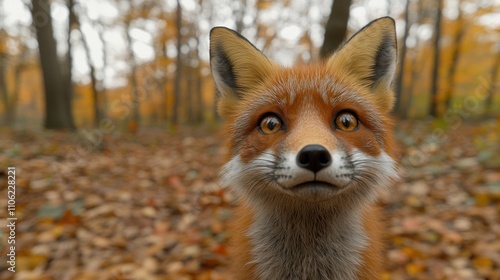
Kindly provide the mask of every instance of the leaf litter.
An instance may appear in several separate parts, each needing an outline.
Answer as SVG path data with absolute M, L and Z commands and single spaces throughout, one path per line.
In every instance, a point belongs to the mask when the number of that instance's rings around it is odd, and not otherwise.
M 16 216 L 18 220 L 16 231 L 16 274 L 6 271 L 6 227 L 0 228 L 1 246 L 0 279 L 229 279 L 228 266 L 230 259 L 228 244 L 231 234 L 229 227 L 235 198 L 218 185 L 218 169 L 225 159 L 221 136 L 208 132 L 169 134 L 154 130 L 141 132 L 137 135 L 120 134 L 106 135 L 100 146 L 89 145 L 84 138 L 75 134 L 4 130 L 0 139 L 0 167 L 16 166 Z M 397 135 L 401 146 L 402 180 L 381 196 L 387 224 L 387 267 L 382 279 L 500 279 L 500 123 L 493 121 L 476 124 L 463 124 L 457 129 L 447 128 L 444 135 L 435 133 L 437 128 L 424 121 L 405 121 L 398 124 Z M 4 169 L 1 174 L 0 188 L 6 191 L 6 174 Z M 1 195 L 0 204 L 6 206 L 6 195 Z M 5 211 L 1 210 L 2 223 L 6 221 Z

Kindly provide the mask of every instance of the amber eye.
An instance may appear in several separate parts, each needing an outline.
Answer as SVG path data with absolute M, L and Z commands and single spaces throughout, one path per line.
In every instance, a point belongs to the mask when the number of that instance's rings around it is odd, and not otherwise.
M 281 119 L 274 115 L 268 115 L 261 120 L 259 126 L 259 130 L 264 134 L 271 134 L 276 132 L 280 130 L 282 126 L 282 122 Z
M 335 127 L 341 130 L 351 132 L 349 131 L 354 131 L 358 126 L 358 121 L 355 115 L 349 112 L 341 112 L 336 116 L 335 121 Z

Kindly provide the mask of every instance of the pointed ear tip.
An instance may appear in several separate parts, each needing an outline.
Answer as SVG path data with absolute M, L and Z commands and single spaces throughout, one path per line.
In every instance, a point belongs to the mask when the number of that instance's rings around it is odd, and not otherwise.
M 214 26 L 210 31 L 210 37 L 217 36 L 224 33 L 228 34 L 232 33 L 236 33 L 233 30 L 224 26 Z
M 212 40 L 217 37 L 224 33 L 224 31 L 228 28 L 221 26 L 216 26 L 211 29 L 209 34 L 210 40 Z
M 396 29 L 396 24 L 395 20 L 391 17 L 388 16 L 382 19 L 384 19 L 384 24 L 389 28 L 394 31 L 394 34 Z
M 393 18 L 389 16 L 383 16 L 385 17 L 381 17 L 377 19 L 373 20 L 373 23 L 387 24 L 387 25 L 392 24 L 390 25 L 395 25 L 395 21 L 394 18 Z
M 218 26 L 216 26 L 211 29 L 209 35 L 210 33 L 210 37 L 214 36 L 215 35 L 223 29 L 226 27 Z
M 370 25 L 376 26 L 379 28 L 381 27 L 387 30 L 390 30 L 395 32 L 396 28 L 395 20 L 392 17 L 386 16 L 374 20 Z
M 393 19 L 391 16 L 385 16 L 380 18 L 379 19 L 379 20 L 383 20 L 388 22 L 395 23 L 394 17 Z

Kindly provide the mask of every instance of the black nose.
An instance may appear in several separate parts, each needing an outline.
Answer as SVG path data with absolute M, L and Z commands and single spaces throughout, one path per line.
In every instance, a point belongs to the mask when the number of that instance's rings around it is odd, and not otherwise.
M 308 145 L 301 149 L 297 156 L 297 164 L 301 167 L 309 170 L 316 173 L 322 169 L 329 166 L 331 163 L 331 156 L 327 149 L 320 145 L 315 144 L 313 145 Z

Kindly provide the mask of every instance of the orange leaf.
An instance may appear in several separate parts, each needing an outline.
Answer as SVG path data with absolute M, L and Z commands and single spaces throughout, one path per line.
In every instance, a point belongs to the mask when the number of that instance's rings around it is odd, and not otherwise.
M 473 259 L 473 264 L 478 268 L 490 268 L 493 266 L 493 262 L 490 258 L 484 257 L 478 257 Z

